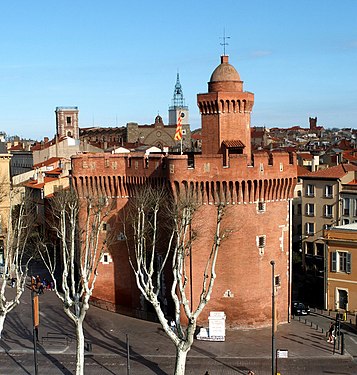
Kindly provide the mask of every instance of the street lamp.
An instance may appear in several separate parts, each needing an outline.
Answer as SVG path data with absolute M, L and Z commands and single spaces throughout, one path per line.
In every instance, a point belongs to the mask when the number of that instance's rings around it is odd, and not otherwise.
M 270 263 L 272 267 L 272 375 L 276 375 L 276 368 L 275 347 L 275 261 L 271 259 Z

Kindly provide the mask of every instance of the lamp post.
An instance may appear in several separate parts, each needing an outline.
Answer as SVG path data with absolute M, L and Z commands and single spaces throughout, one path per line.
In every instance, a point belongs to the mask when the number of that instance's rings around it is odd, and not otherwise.
M 34 353 L 34 357 L 35 375 L 39 374 L 38 373 L 38 368 L 37 347 L 38 335 L 39 315 L 39 310 L 38 293 L 37 295 L 33 289 L 31 290 L 32 310 L 33 330 L 33 339 Z
M 276 368 L 275 347 L 275 261 L 271 259 L 270 263 L 272 267 L 272 375 L 276 375 Z

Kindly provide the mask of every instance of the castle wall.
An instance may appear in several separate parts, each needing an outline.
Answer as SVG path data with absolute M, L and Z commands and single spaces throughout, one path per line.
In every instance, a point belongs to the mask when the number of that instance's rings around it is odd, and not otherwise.
M 193 160 L 185 155 L 173 156 L 132 154 L 89 154 L 72 157 L 73 183 L 81 196 L 102 194 L 111 197 L 113 206 L 108 220 L 109 230 L 116 233 L 116 239 L 109 247 L 111 261 L 107 264 L 100 264 L 94 296 L 100 306 L 118 311 L 127 312 L 137 316 L 149 317 L 150 309 L 140 297 L 128 259 L 128 252 L 125 241 L 118 239 L 123 231 L 124 215 L 129 199 L 133 195 L 135 187 L 148 181 L 160 186 L 169 184 L 176 195 L 185 192 L 193 192 L 201 206 L 198 215 L 199 237 L 194 246 L 192 256 L 192 282 L 193 300 L 197 302 L 202 284 L 203 268 L 212 244 L 215 221 L 216 203 L 225 202 L 227 207 L 223 225 L 230 233 L 227 239 L 222 243 L 217 264 L 217 277 L 211 301 L 200 317 L 200 322 L 206 322 L 210 310 L 226 311 L 228 325 L 255 326 L 269 324 L 271 317 L 271 269 L 270 260 L 274 259 L 276 263 L 276 274 L 281 275 L 281 285 L 277 289 L 278 321 L 286 321 L 288 312 L 289 284 L 289 200 L 292 196 L 296 178 L 296 162 L 294 157 L 285 153 L 260 153 L 254 154 L 252 165 L 247 166 L 247 155 L 234 155 L 228 159 L 227 167 L 223 167 L 223 156 L 195 156 Z M 259 242 L 259 238 L 265 238 L 264 246 Z
M 202 324 L 207 323 L 209 311 L 224 311 L 227 317 L 226 322 L 228 326 L 255 327 L 270 324 L 271 320 L 271 269 L 270 260 L 275 259 L 275 274 L 280 276 L 281 284 L 276 289 L 277 320 L 280 322 L 288 320 L 289 276 L 287 271 L 289 262 L 289 244 L 288 201 L 283 201 L 267 204 L 265 212 L 259 213 L 255 204 L 249 204 L 242 206 L 227 206 L 225 214 L 226 221 L 222 221 L 222 229 L 227 231 L 227 238 L 222 242 L 217 261 L 216 268 L 217 276 L 211 299 L 199 318 Z M 204 222 L 204 229 L 194 245 L 192 257 L 193 271 L 193 300 L 197 301 L 201 292 L 204 268 L 212 245 L 215 222 L 216 207 L 211 205 L 201 207 L 201 226 Z M 266 240 L 264 247 L 259 247 L 258 237 L 265 236 Z

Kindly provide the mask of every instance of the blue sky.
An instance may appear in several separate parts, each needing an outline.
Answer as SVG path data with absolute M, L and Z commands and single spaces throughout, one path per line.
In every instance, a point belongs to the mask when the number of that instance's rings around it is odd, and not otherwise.
M 38 139 L 55 134 L 55 106 L 78 106 L 80 111 L 80 127 L 97 126 L 120 126 L 132 121 L 142 124 L 152 123 L 159 112 L 166 124 L 178 69 L 186 102 L 189 107 L 192 128 L 200 127 L 200 118 L 196 102 L 196 94 L 207 91 L 207 83 L 212 72 L 221 60 L 223 28 L 230 37 L 227 48 L 230 62 L 239 71 L 245 90 L 256 94 L 252 117 L 252 126 L 308 126 L 308 116 L 318 117 L 318 123 L 327 127 L 357 127 L 357 0 L 330 1 L 252 0 L 199 1 L 191 0 L 172 1 L 70 0 L 55 1 L 47 0 L 16 0 L 0 2 L 0 39 L 1 43 L 0 64 L 0 129 L 8 134 Z

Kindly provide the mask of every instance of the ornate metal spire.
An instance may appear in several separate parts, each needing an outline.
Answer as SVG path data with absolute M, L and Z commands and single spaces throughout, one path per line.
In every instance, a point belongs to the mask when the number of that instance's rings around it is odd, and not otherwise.
M 179 77 L 179 73 L 177 73 L 177 78 L 175 86 L 174 93 L 173 97 L 172 104 L 174 107 L 184 107 L 184 100 L 182 88 Z
M 225 32 L 225 28 L 224 27 L 223 33 L 223 37 L 221 37 L 219 38 L 223 40 L 223 43 L 220 43 L 221 46 L 223 46 L 223 56 L 226 56 L 226 46 L 228 46 L 229 45 L 227 41 L 227 39 L 230 39 L 230 36 L 226 36 Z

